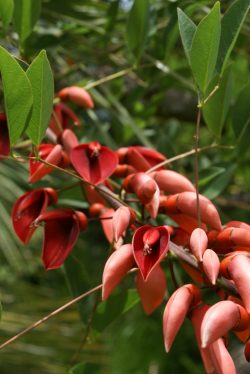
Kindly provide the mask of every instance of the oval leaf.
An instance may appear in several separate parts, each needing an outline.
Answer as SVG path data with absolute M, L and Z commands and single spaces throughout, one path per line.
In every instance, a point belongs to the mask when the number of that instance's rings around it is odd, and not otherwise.
M 19 64 L 4 48 L 0 47 L 0 67 L 1 71 L 4 95 L 5 110 L 7 115 L 7 119 L 9 132 L 10 142 L 11 145 L 15 144 L 23 132 L 28 122 L 29 116 L 33 101 L 31 85 L 25 73 Z
M 41 51 L 39 55 L 35 59 L 29 67 L 26 73 L 30 81 L 32 88 L 33 96 L 34 100 L 32 113 L 31 118 L 26 131 L 28 135 L 34 144 L 38 146 L 40 143 L 44 135 L 50 119 L 53 107 L 54 87 L 53 75 L 51 69 L 47 56 L 45 51 Z
M 202 93 L 205 93 L 208 85 L 213 75 L 217 59 L 221 28 L 220 23 L 220 3 L 216 2 L 214 6 L 208 15 L 204 17 L 197 27 L 196 31 L 194 35 L 190 55 L 190 61 L 193 74 L 195 80 Z
M 127 37 L 128 45 L 130 49 L 138 60 L 144 48 L 148 32 L 149 24 L 149 0 L 135 0 L 130 12 L 127 27 Z

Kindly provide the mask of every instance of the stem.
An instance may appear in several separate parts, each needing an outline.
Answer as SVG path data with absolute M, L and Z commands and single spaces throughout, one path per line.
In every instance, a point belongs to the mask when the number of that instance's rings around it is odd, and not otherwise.
M 198 226 L 200 229 L 201 225 L 200 209 L 199 194 L 199 153 L 198 151 L 199 147 L 200 127 L 201 113 L 201 109 L 200 107 L 198 108 L 196 125 L 195 138 L 195 159 L 194 168 L 195 178 L 196 196 L 197 216 Z
M 171 277 L 173 284 L 176 290 L 177 289 L 179 288 L 179 285 L 176 278 L 174 268 L 174 264 L 170 256 L 168 259 L 168 263 Z
M 149 173 L 154 171 L 164 166 L 173 162 L 187 157 L 193 155 L 193 154 L 202 152 L 208 150 L 216 148 L 225 148 L 232 149 L 235 147 L 233 146 L 226 146 L 214 144 L 210 144 L 212 145 L 202 147 L 197 149 L 193 149 L 191 150 L 178 155 L 171 158 L 163 161 L 147 170 L 146 173 Z
M 133 71 L 134 69 L 134 67 L 130 67 L 120 71 L 104 77 L 100 79 L 93 82 L 89 83 L 83 87 L 86 90 L 88 90 L 102 84 L 107 82 L 125 75 Z
M 99 284 L 99 285 L 82 294 L 75 298 L 71 300 L 67 303 L 52 312 L 28 327 L 17 334 L 11 338 L 0 345 L 0 350 L 7 346 L 22 336 L 40 325 L 45 322 L 49 319 L 58 314 L 69 307 L 88 296 L 102 288 L 102 284 Z

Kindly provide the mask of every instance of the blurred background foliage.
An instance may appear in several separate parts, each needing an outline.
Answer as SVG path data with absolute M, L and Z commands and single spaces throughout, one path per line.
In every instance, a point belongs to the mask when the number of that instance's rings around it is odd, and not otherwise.
M 181 8 L 197 23 L 209 10 L 215 1 L 172 0 L 136 1 L 142 12 L 145 22 L 140 30 L 135 29 L 131 13 L 132 0 L 42 0 L 33 31 L 25 40 L 18 40 L 18 12 L 9 25 L 2 21 L 1 44 L 15 55 L 29 62 L 43 49 L 47 51 L 54 74 L 56 90 L 69 85 L 79 85 L 90 90 L 96 105 L 95 110 L 85 110 L 73 107 L 82 121 L 82 127 L 76 131 L 82 143 L 95 139 L 114 149 L 119 147 L 138 144 L 154 148 L 170 157 L 193 149 L 197 104 L 196 90 L 180 40 L 177 19 L 177 7 Z M 144 316 L 133 286 L 133 278 L 131 274 L 105 306 L 99 303 L 101 295 L 95 295 L 62 313 L 28 334 L 1 352 L 1 373 L 78 374 L 90 373 L 128 374 L 161 374 L 167 372 L 204 373 L 190 325 L 187 320 L 169 355 L 164 353 L 161 322 L 163 306 L 150 317 Z M 0 328 L 3 341 L 67 301 L 71 295 L 77 295 L 100 283 L 103 266 L 110 250 L 97 223 L 91 223 L 88 230 L 82 234 L 73 252 L 62 269 L 46 272 L 42 268 L 40 259 L 42 243 L 42 231 L 38 231 L 28 246 L 23 247 L 15 237 L 11 224 L 11 208 L 15 200 L 24 192 L 32 188 L 27 182 L 27 165 L 2 160 L 0 166 L 1 187 L 0 192 L 1 227 L 0 232 L 0 262 L 1 299 L 3 308 Z M 215 201 L 224 222 L 231 219 L 249 222 L 250 209 L 249 126 L 249 88 L 245 89 L 249 83 L 250 19 L 249 14 L 244 23 L 230 59 L 230 90 L 228 110 L 224 120 L 220 139 L 211 134 L 202 117 L 200 146 L 219 145 L 200 154 L 200 188 L 202 193 Z M 61 193 L 59 204 L 85 210 L 86 205 L 80 188 L 76 187 Z M 173 163 L 173 168 L 194 180 L 194 157 L 187 157 Z M 70 185 L 73 181 L 58 173 L 44 178 L 37 186 L 51 186 L 56 188 Z M 232 1 L 225 0 L 220 2 L 223 14 Z M 169 279 L 169 292 L 174 290 Z M 184 275 L 180 272 L 179 277 L 185 280 Z M 218 102 L 217 110 L 224 103 Z M 167 263 L 164 268 L 168 277 Z

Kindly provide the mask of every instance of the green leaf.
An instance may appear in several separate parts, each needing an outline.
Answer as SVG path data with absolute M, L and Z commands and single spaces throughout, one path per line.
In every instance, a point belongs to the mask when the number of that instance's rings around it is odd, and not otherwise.
M 216 70 L 220 73 L 224 68 L 231 52 L 233 48 L 239 33 L 242 25 L 247 14 L 250 6 L 250 0 L 236 0 L 228 9 L 224 15 L 221 22 L 221 31 L 222 37 L 220 41 L 218 57 L 216 65 Z
M 106 301 L 101 302 L 98 306 L 97 310 L 92 322 L 92 328 L 100 333 L 105 329 L 116 319 L 139 303 L 139 297 L 137 291 L 134 289 L 130 289 L 126 291 L 124 290 L 117 293 L 113 293 Z
M 27 125 L 33 101 L 32 91 L 30 83 L 25 73 L 15 58 L 10 55 L 4 48 L 0 47 L 0 67 L 2 78 L 4 96 L 5 110 L 7 117 L 10 141 L 11 146 L 15 144 L 23 132 Z
M 3 310 L 2 305 L 0 301 L 0 321 L 2 317 L 2 314 Z
M 225 71 L 219 83 L 219 88 L 208 100 L 203 106 L 203 115 L 206 123 L 209 129 L 216 137 L 220 137 L 223 126 L 224 125 L 229 108 L 232 95 L 232 74 L 231 67 L 228 67 Z M 213 90 L 217 83 L 219 78 L 217 75 L 212 81 L 207 91 L 208 95 Z
M 50 119 L 53 107 L 54 87 L 53 75 L 51 69 L 47 56 L 45 51 L 41 51 L 28 68 L 26 73 L 30 81 L 32 88 L 33 96 L 34 100 L 32 113 L 31 118 L 26 131 L 28 135 L 34 144 L 38 146 L 40 143 L 44 135 Z
M 193 37 L 197 28 L 193 21 L 179 8 L 177 8 L 178 20 L 179 27 L 180 33 L 181 38 L 184 49 L 188 60 L 190 61 L 190 54 L 192 43 Z
M 231 164 L 231 165 L 227 164 L 225 167 L 223 172 L 218 175 L 210 181 L 202 191 L 202 194 L 206 196 L 207 198 L 212 199 L 213 199 L 220 195 L 225 189 L 228 185 L 236 169 L 236 165 L 235 164 Z
M 41 10 L 41 0 L 15 0 L 14 15 L 14 25 L 15 29 L 19 36 L 21 43 L 22 44 L 32 32 L 33 28 L 37 21 L 39 17 Z
M 127 39 L 128 45 L 130 49 L 135 56 L 138 61 L 144 48 L 149 28 L 149 9 L 150 5 L 149 0 L 135 0 L 130 12 L 127 25 Z
M 194 78 L 202 93 L 205 93 L 208 85 L 213 75 L 216 63 L 220 38 L 221 27 L 220 24 L 220 3 L 216 2 L 214 6 L 208 15 L 202 19 L 197 28 L 193 38 L 190 55 L 190 61 L 193 74 Z
M 235 136 L 239 139 L 242 135 L 250 119 L 250 81 L 239 93 L 234 105 L 233 104 L 232 113 L 232 125 Z
M 12 19 L 14 4 L 13 0 L 0 0 L 0 17 L 5 28 L 8 26 Z

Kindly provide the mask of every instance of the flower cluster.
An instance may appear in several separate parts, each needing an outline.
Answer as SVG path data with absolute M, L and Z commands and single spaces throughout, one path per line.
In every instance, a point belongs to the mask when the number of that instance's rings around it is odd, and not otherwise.
M 112 150 L 96 141 L 80 144 L 70 124 L 80 125 L 80 120 L 66 102 L 72 102 L 84 108 L 92 109 L 94 105 L 92 98 L 86 91 L 78 87 L 66 87 L 57 93 L 52 117 L 47 132 L 47 142 L 40 145 L 36 152 L 30 152 L 29 175 L 29 182 L 34 184 L 56 168 L 77 178 L 82 185 L 89 208 L 83 211 L 55 207 L 61 192 L 49 187 L 33 189 L 20 197 L 14 204 L 12 214 L 13 228 L 22 243 L 27 244 L 38 227 L 42 225 L 44 232 L 42 255 L 43 264 L 46 269 L 54 269 L 60 267 L 73 249 L 81 231 L 86 229 L 90 217 L 96 217 L 101 224 L 105 235 L 113 250 L 104 267 L 103 274 L 102 299 L 106 300 L 115 288 L 131 270 L 136 273 L 135 286 L 138 291 L 145 313 L 150 314 L 164 302 L 167 290 L 165 260 L 171 252 L 180 261 L 180 265 L 189 276 L 191 283 L 178 287 L 168 300 L 163 315 L 163 331 L 166 351 L 169 351 L 185 318 L 191 320 L 206 372 L 235 373 L 234 363 L 227 349 L 228 334 L 231 329 L 246 346 L 245 353 L 246 359 L 250 361 L 250 317 L 250 226 L 245 222 L 233 221 L 222 224 L 219 212 L 213 203 L 203 195 L 198 195 L 194 186 L 186 177 L 172 170 L 166 169 L 167 160 L 165 156 L 157 151 L 140 146 L 132 146 Z M 218 295 L 218 302 L 211 306 L 205 302 L 202 293 L 204 286 Z M 8 136 L 5 115 L 0 114 L 0 130 L 4 137 Z M 7 142 L 0 144 L 1 155 L 7 155 L 9 150 Z

